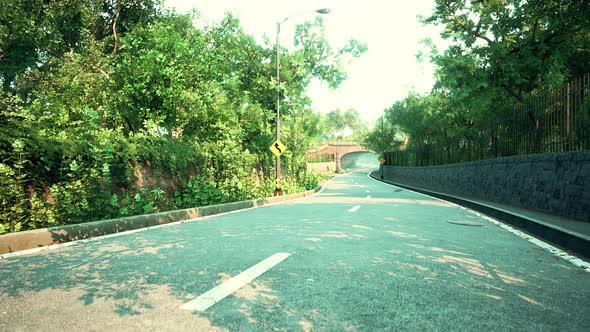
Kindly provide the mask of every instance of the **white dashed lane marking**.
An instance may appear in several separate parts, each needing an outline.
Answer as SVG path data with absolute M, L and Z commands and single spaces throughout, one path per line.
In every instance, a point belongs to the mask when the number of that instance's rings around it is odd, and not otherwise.
M 348 210 L 348 212 L 349 212 L 353 213 L 357 211 L 360 207 L 358 204 L 357 206 L 355 206 Z
M 276 253 L 244 271 L 236 276 L 231 278 L 220 285 L 204 293 L 195 299 L 180 306 L 181 310 L 198 311 L 203 312 L 226 297 L 247 284 L 291 255 L 290 253 Z

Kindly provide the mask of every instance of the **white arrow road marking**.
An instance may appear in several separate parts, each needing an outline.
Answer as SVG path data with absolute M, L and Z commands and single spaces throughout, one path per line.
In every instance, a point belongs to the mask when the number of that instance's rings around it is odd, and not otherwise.
M 357 211 L 360 207 L 358 204 L 357 206 L 355 206 L 348 210 L 348 212 L 349 212 L 353 213 Z
M 195 299 L 180 306 L 180 309 L 192 311 L 204 311 L 234 292 L 247 284 L 291 255 L 290 253 L 276 253 L 246 270 L 236 276 L 231 278 L 218 286 L 204 293 Z

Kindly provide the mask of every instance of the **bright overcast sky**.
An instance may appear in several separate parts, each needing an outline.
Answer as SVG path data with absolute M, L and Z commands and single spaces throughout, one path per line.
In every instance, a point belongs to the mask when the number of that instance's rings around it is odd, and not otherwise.
M 227 11 L 234 13 L 240 20 L 245 32 L 260 37 L 266 34 L 273 42 L 276 35 L 276 22 L 294 13 L 322 8 L 330 8 L 331 14 L 323 15 L 328 42 L 335 48 L 342 46 L 350 37 L 368 44 L 368 51 L 347 66 L 348 79 L 335 91 L 318 82 L 313 82 L 307 91 L 313 102 L 312 106 L 314 110 L 323 113 L 339 108 L 343 110 L 354 108 L 372 125 L 382 112 L 396 101 L 404 98 L 410 90 L 421 92 L 429 91 L 433 83 L 433 67 L 428 63 L 418 63 L 415 56 L 418 52 L 425 49 L 420 40 L 431 37 L 437 45 L 445 45 L 439 38 L 440 28 L 430 26 L 424 27 L 418 20 L 417 15 L 427 16 L 432 12 L 433 0 L 413 0 L 409 1 L 379 0 L 350 1 L 345 0 L 211 0 L 165 0 L 166 5 L 182 12 L 196 8 L 201 12 L 204 20 L 211 22 L 219 21 Z M 292 45 L 293 27 L 298 23 L 313 19 L 313 13 L 293 17 L 281 26 L 281 45 L 286 46 Z

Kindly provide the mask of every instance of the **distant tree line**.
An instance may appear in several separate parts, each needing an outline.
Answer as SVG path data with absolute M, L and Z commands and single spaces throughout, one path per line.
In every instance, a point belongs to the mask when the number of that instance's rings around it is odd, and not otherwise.
M 357 110 L 351 108 L 344 111 L 337 109 L 333 110 L 323 115 L 320 123 L 322 128 L 321 137 L 322 141 L 339 141 L 362 142 L 368 133 L 368 125 Z

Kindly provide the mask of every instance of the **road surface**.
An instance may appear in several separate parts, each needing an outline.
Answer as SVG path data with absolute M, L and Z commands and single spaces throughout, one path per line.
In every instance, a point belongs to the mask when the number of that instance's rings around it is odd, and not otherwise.
M 323 192 L 304 199 L 195 220 L 191 222 L 101 239 L 32 255 L 0 260 L 0 331 L 120 330 L 154 331 L 171 330 L 287 331 L 468 330 L 530 330 L 590 331 L 590 274 L 535 245 L 460 207 L 369 179 L 366 172 L 353 172 L 330 180 Z M 184 310 L 187 303 L 198 303 L 207 291 L 225 289 L 243 272 L 277 254 L 283 260 L 265 267 L 266 271 L 229 296 L 212 300 L 212 305 L 203 311 Z

